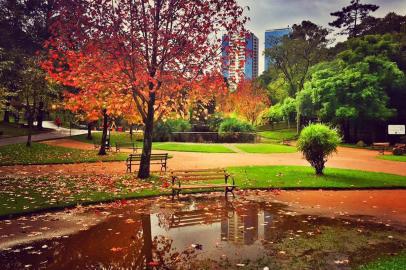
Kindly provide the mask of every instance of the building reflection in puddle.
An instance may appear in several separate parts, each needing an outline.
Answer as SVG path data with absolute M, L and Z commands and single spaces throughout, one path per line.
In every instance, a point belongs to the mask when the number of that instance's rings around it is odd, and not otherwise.
M 161 269 L 191 269 L 189 265 L 199 265 L 199 263 L 228 261 L 234 265 L 243 261 L 261 261 L 265 256 L 268 263 L 291 264 L 290 258 L 279 255 L 293 245 L 291 252 L 309 252 L 308 243 L 319 244 L 324 239 L 337 238 L 337 251 L 333 246 L 326 256 L 324 249 L 314 250 L 310 259 L 306 257 L 300 262 L 313 267 L 329 255 L 320 269 L 330 269 L 331 264 L 344 253 L 360 258 L 366 254 L 379 254 L 383 252 L 399 252 L 406 243 L 402 233 L 382 224 L 364 224 L 360 221 L 361 233 L 349 221 L 304 215 L 297 215 L 284 205 L 257 198 L 250 200 L 241 198 L 229 202 L 220 197 L 202 197 L 184 201 L 171 202 L 165 199 L 157 202 L 152 200 L 137 201 L 126 206 L 115 208 L 90 208 L 86 211 L 99 213 L 100 221 L 72 235 L 35 242 L 0 251 L 0 264 L 3 269 Z M 356 241 L 374 241 L 383 245 L 371 248 L 367 253 L 363 252 L 366 244 L 361 244 L 362 249 L 347 250 L 347 245 L 340 246 L 341 240 L 349 237 L 362 237 Z M 321 231 L 331 235 L 325 237 Z M 297 256 L 292 256 L 292 260 L 296 260 Z
M 223 201 L 208 201 L 186 203 L 181 207 L 177 206 L 172 208 L 146 209 L 146 213 L 152 210 L 152 214 L 134 214 L 130 206 L 119 210 L 105 221 L 71 236 L 48 240 L 40 241 L 30 245 L 22 246 L 6 251 L 0 251 L 0 264 L 6 269 L 32 268 L 61 269 L 139 269 L 152 268 L 156 266 L 171 268 L 179 267 L 194 259 L 209 258 L 215 259 L 225 255 L 230 257 L 242 254 L 247 257 L 254 257 L 261 253 L 260 245 L 254 249 L 247 247 L 256 243 L 259 238 L 266 238 L 268 230 L 264 226 L 269 226 L 271 214 L 259 208 L 258 204 L 245 204 L 236 208 L 230 203 Z

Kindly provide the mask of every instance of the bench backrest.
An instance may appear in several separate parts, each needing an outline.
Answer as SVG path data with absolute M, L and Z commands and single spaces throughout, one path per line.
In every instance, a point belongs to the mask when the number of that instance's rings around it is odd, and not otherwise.
M 168 159 L 168 154 L 166 153 L 162 154 L 151 154 L 150 159 L 153 160 L 164 160 Z M 141 160 L 141 154 L 130 154 L 127 160 L 132 161 L 137 161 Z
M 171 177 L 178 180 L 183 181 L 196 181 L 215 180 L 222 180 L 229 176 L 225 169 L 205 169 L 201 170 L 197 169 L 199 170 L 178 171 L 172 171 L 171 173 Z

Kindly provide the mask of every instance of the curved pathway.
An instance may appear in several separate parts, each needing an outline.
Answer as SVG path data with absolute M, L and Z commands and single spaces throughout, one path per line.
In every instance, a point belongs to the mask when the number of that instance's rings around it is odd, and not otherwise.
M 161 151 L 153 151 L 157 153 L 162 152 L 167 152 L 174 157 L 168 161 L 168 167 L 175 170 L 182 169 L 214 168 L 236 166 L 263 165 L 296 165 L 309 166 L 308 162 L 302 158 L 301 153 L 250 154 L 252 153 L 209 153 L 187 152 Z M 378 154 L 377 151 L 340 147 L 339 146 L 338 153 L 333 155 L 327 163 L 327 167 L 354 169 L 376 172 L 380 172 L 396 174 L 406 176 L 406 162 L 399 162 L 377 159 Z M 0 167 L 0 174 L 18 174 L 22 175 L 31 174 L 35 175 L 58 174 L 70 174 L 74 175 L 87 174 L 121 174 L 125 173 L 125 166 L 124 162 L 98 162 L 96 163 L 62 164 L 50 165 L 26 165 L 8 166 Z M 93 145 L 67 139 L 61 139 L 45 142 L 49 144 L 82 149 L 93 149 Z M 152 165 L 152 170 L 156 170 L 160 167 Z
M 43 125 L 44 128 L 53 129 L 53 131 L 36 134 L 32 135 L 32 141 L 34 142 L 63 138 L 76 135 L 86 134 L 88 130 L 75 129 L 71 129 L 60 127 L 59 128 L 51 121 L 45 121 L 44 120 Z M 0 139 L 0 146 L 19 143 L 25 143 L 27 140 L 27 136 L 18 136 L 16 137 L 12 137 L 8 138 Z

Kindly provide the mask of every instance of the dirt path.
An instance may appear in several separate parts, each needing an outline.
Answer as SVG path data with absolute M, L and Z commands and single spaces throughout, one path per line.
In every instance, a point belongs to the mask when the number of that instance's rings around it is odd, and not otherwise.
M 168 167 L 175 170 L 180 169 L 213 168 L 235 166 L 262 165 L 298 165 L 309 166 L 308 162 L 302 158 L 300 153 L 261 154 L 239 153 L 207 153 L 185 152 L 157 151 L 153 151 L 157 153 L 162 152 L 168 152 L 174 157 L 168 161 Z M 376 151 L 339 147 L 338 153 L 333 155 L 327 163 L 328 167 L 355 169 L 376 172 L 381 172 L 402 175 L 406 176 L 406 162 L 399 162 L 383 160 L 377 158 L 378 154 Z M 125 166 L 124 162 L 100 162 L 96 163 L 62 164 L 54 165 L 8 166 L 0 167 L 0 174 L 14 174 L 21 175 L 31 174 L 38 175 L 51 174 L 55 173 L 60 174 L 64 173 L 74 175 L 107 173 L 118 174 L 125 173 Z M 49 144 L 82 149 L 93 149 L 93 145 L 66 139 L 62 139 L 46 142 Z M 159 166 L 152 165 L 152 170 L 158 170 Z

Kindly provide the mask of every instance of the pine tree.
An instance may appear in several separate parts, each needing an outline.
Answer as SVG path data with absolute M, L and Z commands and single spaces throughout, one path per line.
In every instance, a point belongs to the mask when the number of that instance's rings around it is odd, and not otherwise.
M 337 11 L 329 14 L 338 18 L 332 22 L 328 25 L 338 28 L 345 28 L 339 33 L 343 35 L 347 34 L 351 37 L 355 37 L 359 35 L 360 31 L 360 27 L 359 26 L 366 17 L 368 17 L 369 13 L 378 10 L 379 6 L 372 4 L 364 4 L 360 3 L 360 0 L 352 0 L 349 6 L 343 7 L 341 11 Z

